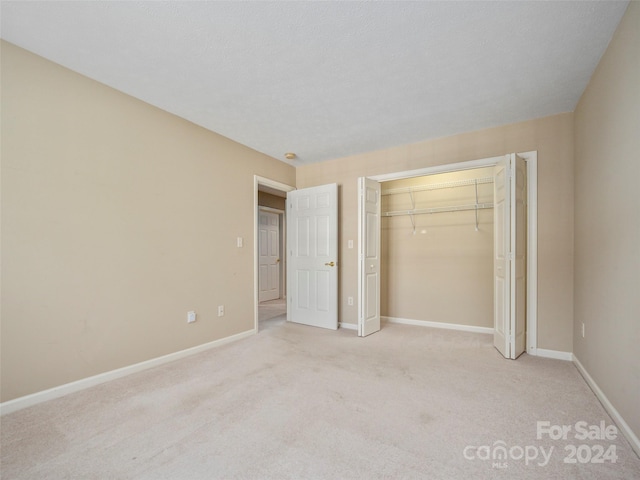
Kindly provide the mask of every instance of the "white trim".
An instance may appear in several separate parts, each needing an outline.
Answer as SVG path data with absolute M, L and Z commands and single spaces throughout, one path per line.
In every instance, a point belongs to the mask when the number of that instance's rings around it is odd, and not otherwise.
M 259 256 L 258 255 L 258 216 L 259 212 L 258 197 L 259 185 L 261 185 L 287 193 L 297 189 L 293 186 L 289 185 L 264 177 L 254 175 L 254 200 L 253 204 L 254 208 L 254 219 L 253 223 L 254 227 L 254 241 L 253 245 L 254 267 L 254 296 L 254 331 L 258 333 L 258 326 L 259 318 L 258 314 L 259 296 L 258 273 Z M 286 224 L 282 226 L 286 230 Z
M 259 211 L 263 211 L 271 213 L 279 214 L 283 214 L 286 212 L 283 210 L 274 208 L 260 205 L 258 205 L 258 207 Z
M 357 331 L 358 330 L 358 326 L 357 324 L 342 322 L 339 323 L 339 328 L 344 329 Z
M 256 187 L 256 195 L 257 193 L 257 185 L 261 185 L 275 189 L 285 193 L 297 189 L 293 186 L 289 185 L 264 177 L 259 176 L 254 174 L 254 184 Z
M 494 328 L 488 327 L 471 326 L 465 325 L 423 320 L 408 319 L 395 317 L 381 316 L 382 319 L 390 323 L 402 324 L 416 326 L 436 328 L 454 330 L 494 335 Z
M 578 359 L 574 353 L 573 358 L 574 364 L 602 405 L 612 418 L 629 442 L 636 454 L 640 456 L 640 440 L 606 396 Z
M 0 415 L 4 415 L 50 400 L 54 399 L 92 387 L 104 383 L 171 362 L 254 335 L 256 333 L 253 329 L 183 350 L 124 367 L 106 372 L 28 395 L 11 400 L 0 404 Z
M 527 319 L 526 323 L 527 335 L 527 346 L 526 351 L 531 355 L 536 355 L 537 347 L 537 303 L 538 299 L 537 284 L 538 280 L 537 269 L 537 252 L 538 248 L 537 241 L 537 215 L 538 187 L 537 164 L 537 151 L 530 151 L 516 153 L 527 161 L 527 183 L 528 199 L 527 222 L 528 241 L 527 252 Z M 447 164 L 406 171 L 367 177 L 380 182 L 403 179 L 427 175 L 480 168 L 495 165 L 503 156 Z
M 566 361 L 573 361 L 573 354 L 570 352 L 552 350 L 537 348 L 535 354 L 530 354 L 539 357 L 561 360 Z
M 359 177 L 357 181 L 357 201 L 358 235 L 357 256 L 358 260 L 357 281 L 357 324 L 356 329 L 360 337 L 364 336 L 363 330 L 364 324 L 364 313 L 365 297 L 366 293 L 364 287 L 364 280 L 363 276 L 365 269 L 365 263 L 363 243 L 365 232 L 366 213 L 363 211 L 365 203 L 364 195 L 366 190 L 366 177 Z M 380 314 L 380 299 L 378 294 L 378 300 L 377 313 Z M 381 225 L 378 225 L 378 232 L 381 232 Z M 378 276 L 377 284 L 380 284 L 380 277 Z M 381 198 L 377 201 L 382 202 Z
M 454 163 L 422 168 L 414 170 L 385 174 L 367 177 L 381 182 L 404 179 L 421 176 L 465 170 L 473 169 L 491 166 L 495 165 L 503 156 L 494 157 L 476 160 Z M 518 154 L 522 156 L 524 154 Z
M 526 160 L 527 164 L 527 241 L 527 297 L 526 350 L 529 355 L 537 355 L 537 304 L 538 294 L 537 290 L 538 278 L 537 261 L 538 245 L 537 240 L 538 225 L 537 221 L 538 201 L 537 151 L 532 151 L 516 154 Z

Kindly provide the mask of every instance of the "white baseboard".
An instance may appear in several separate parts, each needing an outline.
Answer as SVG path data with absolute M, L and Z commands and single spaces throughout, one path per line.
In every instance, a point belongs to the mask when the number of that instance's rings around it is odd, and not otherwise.
M 617 425 L 619 429 L 629 442 L 632 448 L 639 457 L 640 455 L 640 440 L 606 396 L 575 355 L 572 355 L 574 364 L 589 386 L 605 409 L 609 414 Z
M 57 398 L 82 390 L 119 378 L 183 358 L 248 337 L 257 333 L 254 328 L 240 333 L 204 344 L 145 361 L 65 384 L 8 401 L 0 403 L 0 415 L 4 415 L 50 400 Z
M 537 348 L 535 352 L 535 356 L 543 357 L 546 358 L 563 360 L 568 361 L 572 361 L 574 357 L 571 352 L 558 351 L 545 349 Z
M 495 329 L 487 327 L 470 326 L 464 325 L 430 321 L 399 318 L 384 316 L 380 318 L 391 323 L 395 323 L 408 325 L 428 327 L 446 329 L 464 331 L 476 333 L 493 334 Z
M 358 328 L 358 324 L 340 322 L 339 325 L 340 329 L 341 328 L 352 330 L 357 330 Z

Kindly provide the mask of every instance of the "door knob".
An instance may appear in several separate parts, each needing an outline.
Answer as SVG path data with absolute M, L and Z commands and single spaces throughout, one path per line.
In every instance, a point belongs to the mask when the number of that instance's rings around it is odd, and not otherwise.
M 331 267 L 335 266 L 335 263 L 332 261 L 328 263 L 325 263 L 325 266 L 329 266 Z
M 276 263 L 279 263 L 280 261 L 279 257 L 277 260 L 276 258 Z

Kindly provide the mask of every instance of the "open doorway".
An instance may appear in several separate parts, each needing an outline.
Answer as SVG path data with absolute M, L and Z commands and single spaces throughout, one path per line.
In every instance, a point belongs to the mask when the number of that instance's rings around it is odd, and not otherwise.
M 256 332 L 273 324 L 285 321 L 287 312 L 286 271 L 286 222 L 285 205 L 287 193 L 296 189 L 292 186 L 255 175 L 254 180 L 254 328 Z

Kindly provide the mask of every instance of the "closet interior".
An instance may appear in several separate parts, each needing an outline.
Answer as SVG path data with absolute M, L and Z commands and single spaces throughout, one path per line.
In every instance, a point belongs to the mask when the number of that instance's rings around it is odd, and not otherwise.
M 390 181 L 382 184 L 381 275 L 381 313 L 383 317 L 493 328 L 493 247 L 494 229 L 493 206 L 493 167 L 483 168 Z

